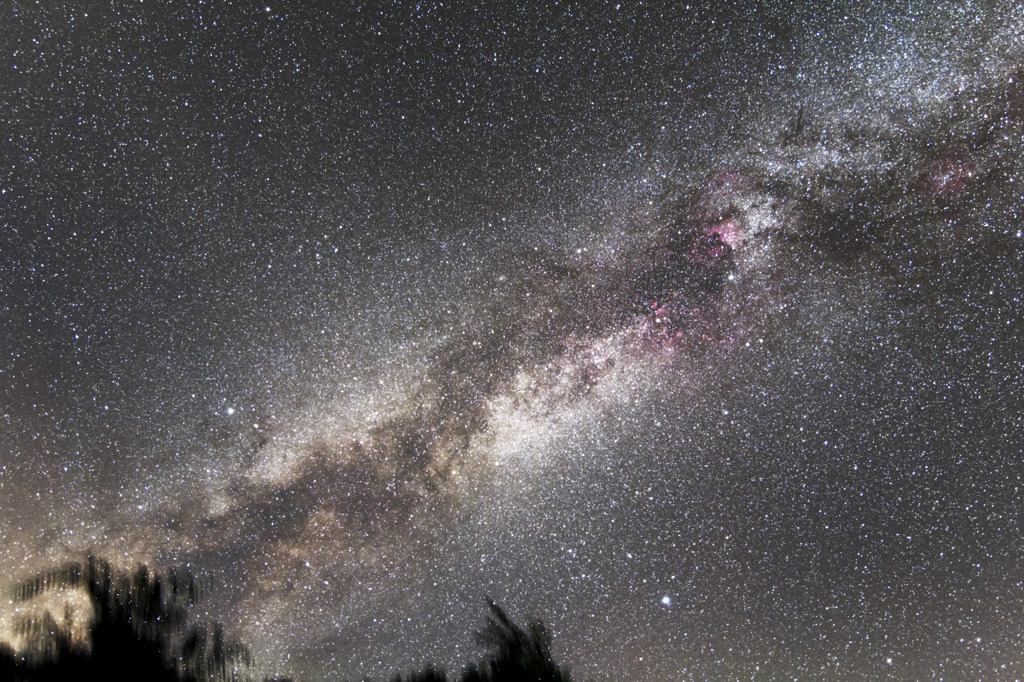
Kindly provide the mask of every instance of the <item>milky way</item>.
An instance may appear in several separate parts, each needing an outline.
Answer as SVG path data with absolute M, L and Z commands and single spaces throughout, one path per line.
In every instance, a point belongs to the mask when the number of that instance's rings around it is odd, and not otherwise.
M 313 679 L 379 678 L 432 661 L 454 668 L 473 660 L 489 594 L 517 618 L 540 617 L 553 631 L 556 654 L 583 679 L 666 680 L 748 677 L 1010 679 L 1024 675 L 1024 343 L 1020 342 L 1024 187 L 1024 8 L 1008 3 L 717 3 L 714 11 L 666 3 L 536 8 L 471 3 L 278 6 L 222 3 L 181 8 L 14 2 L 0 12 L 0 150 L 0 399 L 0 589 L 64 560 L 95 552 L 119 565 L 184 566 L 211 583 L 201 615 L 223 622 L 252 647 L 260 671 Z M 0 611 L 0 636 L 13 639 L 14 604 Z

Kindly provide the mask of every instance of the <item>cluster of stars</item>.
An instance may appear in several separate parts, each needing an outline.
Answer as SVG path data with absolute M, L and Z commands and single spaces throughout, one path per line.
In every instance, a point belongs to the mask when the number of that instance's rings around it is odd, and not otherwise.
M 94 551 L 126 566 L 139 562 L 190 567 L 214 586 L 205 612 L 252 646 L 261 670 L 306 679 L 383 678 L 431 661 L 455 668 L 474 658 L 487 596 L 552 628 L 557 654 L 583 678 L 649 680 L 762 676 L 1003 678 L 1024 675 L 1024 561 L 1017 551 L 1024 517 L 1024 358 L 1020 344 L 1024 115 L 1019 18 L 1012 3 L 851 6 L 841 3 L 703 9 L 655 3 L 533 9 L 500 4 L 279 7 L 227 2 L 210 5 L 77 8 L 16 3 L 6 16 L 1 104 L 6 160 L 0 174 L 0 526 L 0 589 L 66 558 Z M 13 614 L 0 612 L 0 638 L 13 638 Z

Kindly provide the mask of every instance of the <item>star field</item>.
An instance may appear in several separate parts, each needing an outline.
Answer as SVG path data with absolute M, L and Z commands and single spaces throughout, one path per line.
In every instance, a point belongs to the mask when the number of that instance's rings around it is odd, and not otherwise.
M 222 622 L 252 648 L 260 673 L 329 680 L 382 678 L 432 662 L 454 669 L 474 659 L 489 594 L 518 620 L 541 617 L 554 634 L 554 650 L 579 679 L 1013 679 L 1024 676 L 1024 343 L 1020 342 L 1024 192 L 1024 13 L 1016 3 L 799 2 L 546 4 L 468 3 L 31 3 L 18 0 L 0 12 L 0 415 L 0 591 L 63 560 L 94 553 L 120 565 L 184 566 L 212 585 L 198 615 Z M 0 638 L 16 643 L 14 600 L 0 599 Z

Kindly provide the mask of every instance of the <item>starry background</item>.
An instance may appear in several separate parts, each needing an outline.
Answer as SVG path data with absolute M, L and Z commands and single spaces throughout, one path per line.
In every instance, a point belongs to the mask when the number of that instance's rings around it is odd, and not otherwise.
M 1024 187 L 1024 10 L 1013 2 L 603 3 L 195 3 L 12 2 L 0 8 L 0 588 L 90 550 L 123 565 L 186 566 L 213 585 L 199 615 L 224 622 L 254 649 L 261 670 L 311 679 L 379 678 L 432 661 L 455 668 L 481 654 L 474 640 L 490 594 L 516 618 L 541 617 L 553 631 L 557 655 L 583 680 L 672 680 L 733 677 L 1006 679 L 1024 675 L 1024 401 L 1021 312 Z M 13 603 L 0 601 L 0 635 L 12 638 Z

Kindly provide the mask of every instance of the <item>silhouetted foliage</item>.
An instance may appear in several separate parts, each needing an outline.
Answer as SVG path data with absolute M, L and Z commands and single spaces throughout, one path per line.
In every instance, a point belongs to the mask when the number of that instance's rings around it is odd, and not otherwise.
M 463 676 L 463 682 L 511 682 L 515 681 L 568 682 L 571 678 L 568 672 L 562 671 L 554 660 L 550 648 L 550 635 L 541 621 L 533 620 L 529 621 L 525 630 L 514 623 L 494 600 L 487 599 L 491 614 L 484 629 L 478 635 L 479 642 L 491 649 L 491 654 L 478 669 L 467 671 Z
M 64 590 L 82 592 L 91 604 L 90 616 L 77 623 L 70 605 L 66 605 L 62 619 L 55 618 L 48 610 L 37 616 L 21 615 L 15 630 L 26 646 L 22 652 L 0 643 L 0 681 L 23 682 L 45 682 L 70 679 L 141 680 L 148 682 L 195 682 L 210 680 L 247 680 L 251 658 L 245 645 L 226 637 L 219 623 L 210 628 L 188 622 L 188 608 L 200 597 L 200 585 L 188 574 L 152 572 L 143 565 L 131 573 L 116 572 L 108 562 L 90 556 L 85 563 L 72 562 L 38 575 L 15 588 L 14 603 L 27 604 L 48 593 Z M 489 650 L 483 661 L 464 670 L 458 678 L 462 682 L 571 682 L 571 676 L 555 663 L 550 650 L 551 638 L 541 621 L 529 621 L 525 629 L 515 624 L 495 601 L 487 599 L 491 613 L 477 640 Z M 429 665 L 420 671 L 394 677 L 391 682 L 449 682 L 445 670 Z M 87 621 L 85 642 L 73 635 Z M 265 682 L 291 682 L 285 677 Z
M 513 622 L 499 605 L 489 598 L 487 602 L 491 612 L 484 629 L 478 633 L 478 641 L 489 649 L 489 655 L 479 665 L 467 668 L 461 675 L 461 682 L 571 682 L 571 676 L 555 662 L 550 649 L 551 639 L 542 621 L 530 620 L 524 629 Z M 405 677 L 398 676 L 391 682 L 448 682 L 447 674 L 429 665 L 423 670 Z
M 72 638 L 72 615 L 69 607 L 65 608 L 64 623 L 58 623 L 49 612 L 40 617 L 23 616 L 17 623 L 17 632 L 27 644 L 20 657 L 10 650 L 0 651 L 0 670 L 14 670 L 10 678 L 31 681 L 89 678 L 113 680 L 145 678 L 149 682 L 189 682 L 203 680 L 234 680 L 239 678 L 239 669 L 251 665 L 251 657 L 243 645 L 225 637 L 219 623 L 210 633 L 204 626 L 187 624 L 187 607 L 195 602 L 201 590 L 192 576 L 170 572 L 166 576 L 141 566 L 133 573 L 116 573 L 106 561 L 90 556 L 85 563 L 73 562 L 40 574 L 18 586 L 15 592 L 15 603 L 26 603 L 54 590 L 79 590 L 87 596 L 92 610 L 86 641 L 78 644 Z
M 437 668 L 432 665 L 427 665 L 429 666 L 420 671 L 408 674 L 407 676 L 396 675 L 391 682 L 447 682 L 447 675 L 443 670 Z

